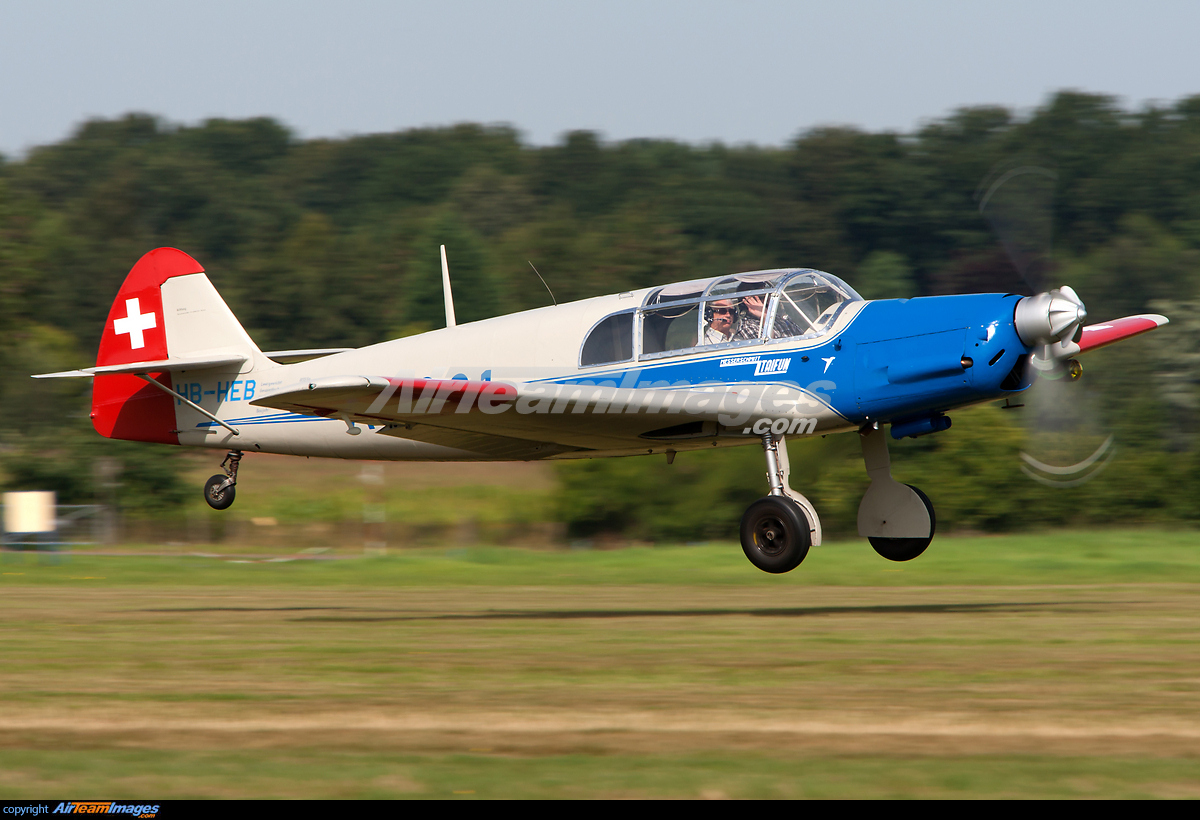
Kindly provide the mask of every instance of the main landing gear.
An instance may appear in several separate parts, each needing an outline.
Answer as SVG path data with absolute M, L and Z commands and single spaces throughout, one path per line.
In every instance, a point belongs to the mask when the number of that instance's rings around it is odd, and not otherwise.
M 231 450 L 226 456 L 221 465 L 224 475 L 214 475 L 206 482 L 204 490 L 204 497 L 209 506 L 217 510 L 224 510 L 231 506 L 235 499 L 235 488 L 239 463 L 243 455 L 241 450 Z
M 785 440 L 768 432 L 761 437 L 767 462 L 767 475 L 771 489 L 769 495 L 753 503 L 743 516 L 740 529 L 741 544 L 748 559 L 759 569 L 773 573 L 784 573 L 793 569 L 803 561 L 811 546 L 821 544 L 821 525 L 815 510 L 806 498 L 787 486 L 790 472 Z
M 804 561 L 810 547 L 821 544 L 821 523 L 808 499 L 788 487 L 790 468 L 784 439 L 768 433 L 761 437 L 771 489 L 769 495 L 753 503 L 743 516 L 740 530 L 741 544 L 748 559 L 758 568 L 770 573 L 786 573 Z M 884 431 L 871 426 L 860 431 L 864 461 L 871 483 L 860 504 L 858 512 L 858 529 L 880 556 L 892 561 L 909 561 L 921 555 L 932 541 L 937 525 L 932 503 L 920 489 L 897 482 L 891 476 L 889 455 Z
M 860 504 L 857 521 L 859 534 L 867 538 L 877 553 L 888 560 L 900 562 L 912 560 L 922 554 L 931 542 L 936 530 L 936 519 L 933 506 L 928 497 L 918 488 L 896 482 L 890 474 L 890 461 L 884 429 L 866 426 L 860 433 L 864 461 L 871 483 Z

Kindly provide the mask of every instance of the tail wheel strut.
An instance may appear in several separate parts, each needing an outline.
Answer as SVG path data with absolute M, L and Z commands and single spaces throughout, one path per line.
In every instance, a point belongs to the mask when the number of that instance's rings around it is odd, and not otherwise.
M 209 506 L 217 510 L 223 510 L 231 506 L 235 498 L 238 467 L 243 454 L 241 450 L 231 450 L 226 456 L 221 465 L 224 475 L 214 475 L 206 482 L 204 490 L 204 497 Z

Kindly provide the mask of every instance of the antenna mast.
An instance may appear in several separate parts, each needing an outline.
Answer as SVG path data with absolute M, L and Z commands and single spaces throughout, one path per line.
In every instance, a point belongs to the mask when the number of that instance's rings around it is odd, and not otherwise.
M 452 328 L 456 326 L 456 322 L 449 273 L 448 264 L 445 245 L 441 245 L 440 248 L 446 323 L 446 328 Z
M 547 290 L 550 295 L 555 306 L 557 306 L 557 302 L 553 294 L 548 285 L 531 261 L 527 260 L 533 270 Z

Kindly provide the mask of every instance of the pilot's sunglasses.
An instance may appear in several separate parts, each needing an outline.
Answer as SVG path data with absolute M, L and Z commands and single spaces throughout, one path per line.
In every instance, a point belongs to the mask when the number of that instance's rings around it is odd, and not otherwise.
M 735 314 L 738 310 L 735 308 L 713 308 L 712 311 L 715 314 Z

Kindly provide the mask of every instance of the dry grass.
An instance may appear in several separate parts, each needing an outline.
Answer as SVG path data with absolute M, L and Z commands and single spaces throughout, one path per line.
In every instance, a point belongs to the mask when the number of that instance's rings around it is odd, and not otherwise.
M 165 796 L 451 796 L 455 782 L 472 781 L 479 796 L 629 796 L 1050 795 L 1193 796 L 1200 752 L 1200 588 L 1191 584 L 948 585 L 931 587 L 762 586 L 661 584 L 321 588 L 278 583 L 121 584 L 121 571 L 111 558 L 107 576 L 85 564 L 19 567 L 22 573 L 59 573 L 53 584 L 4 585 L 0 734 L 0 794 L 18 798 L 120 783 L 125 793 Z M 994 779 L 1001 770 L 1025 784 Z

